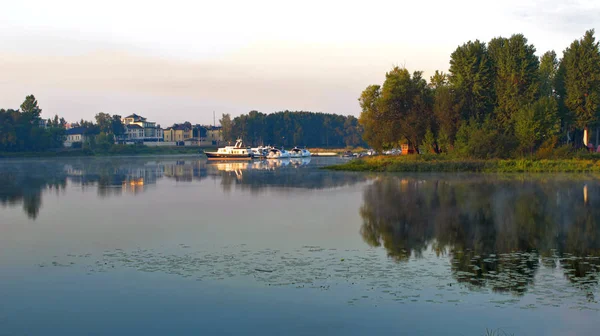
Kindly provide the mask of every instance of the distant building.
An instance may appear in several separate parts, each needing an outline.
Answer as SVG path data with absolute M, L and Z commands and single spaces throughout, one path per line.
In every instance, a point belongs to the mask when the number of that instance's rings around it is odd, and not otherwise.
M 142 138 L 130 138 L 126 136 L 126 141 L 140 140 L 143 141 L 163 141 L 163 132 L 159 125 L 154 122 L 147 121 L 147 119 L 143 117 L 136 114 L 133 114 L 122 119 L 123 123 L 126 127 L 130 125 L 135 125 L 140 126 L 143 131 Z M 137 128 L 131 128 L 131 130 L 137 129 L 136 131 L 129 134 L 138 136 L 139 132 Z
M 126 123 L 125 128 L 124 140 L 127 141 L 140 142 L 144 141 L 145 135 L 145 129 L 141 126 L 137 124 L 127 124 Z
M 177 124 L 164 130 L 163 134 L 163 138 L 165 142 L 181 142 L 193 138 L 193 129 L 182 124 Z
M 68 129 L 65 132 L 66 138 L 65 136 L 65 140 L 63 143 L 64 147 L 73 147 L 74 142 L 75 143 L 82 143 L 86 141 L 87 137 L 85 133 L 86 129 L 83 127 L 76 127 Z
M 209 126 L 208 125 L 207 130 L 206 140 L 212 142 L 212 144 L 217 145 L 223 142 L 224 141 L 223 137 L 222 128 L 223 127 Z

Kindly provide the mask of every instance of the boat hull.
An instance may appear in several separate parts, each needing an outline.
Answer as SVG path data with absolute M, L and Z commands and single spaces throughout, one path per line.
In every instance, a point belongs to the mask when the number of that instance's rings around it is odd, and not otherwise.
M 206 155 L 209 160 L 251 160 L 253 155 L 249 154 L 229 154 L 225 153 L 205 152 Z

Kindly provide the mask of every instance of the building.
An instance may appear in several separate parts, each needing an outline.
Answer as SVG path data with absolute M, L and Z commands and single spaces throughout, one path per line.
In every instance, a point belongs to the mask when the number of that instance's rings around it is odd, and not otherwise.
M 154 122 L 147 121 L 147 119 L 143 117 L 136 114 L 133 114 L 122 119 L 122 121 L 126 128 L 130 125 L 136 125 L 140 127 L 143 131 L 142 139 L 136 139 L 134 140 L 150 141 L 163 141 L 163 130 Z M 134 134 L 137 136 L 138 133 L 137 128 L 132 128 L 137 130 L 130 134 Z M 126 138 L 126 141 L 133 141 L 133 138 Z
M 182 124 L 176 124 L 164 130 L 163 134 L 163 138 L 165 142 L 181 142 L 193 138 L 193 129 Z
M 223 138 L 222 127 L 210 126 L 205 127 L 207 128 L 206 141 L 210 141 L 213 145 L 217 145 L 221 144 L 224 140 Z
M 77 143 L 81 144 L 87 140 L 87 137 L 85 133 L 86 129 L 83 127 L 74 127 L 76 128 L 71 128 L 66 130 L 65 133 L 66 136 L 64 141 L 63 144 L 64 147 L 73 147 L 73 143 Z
M 141 126 L 137 124 L 127 124 L 126 123 L 125 128 L 124 140 L 127 141 L 140 142 L 144 141 L 145 137 L 145 129 Z

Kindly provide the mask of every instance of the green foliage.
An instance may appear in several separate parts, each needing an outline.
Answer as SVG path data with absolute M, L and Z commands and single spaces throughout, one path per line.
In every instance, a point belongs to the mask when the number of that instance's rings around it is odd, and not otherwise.
M 522 151 L 531 154 L 545 140 L 554 138 L 559 132 L 560 128 L 560 120 L 558 114 L 558 105 L 556 101 L 553 97 L 544 97 L 536 102 L 522 107 L 515 116 L 515 136 L 519 142 L 519 146 Z
M 362 128 L 357 118 L 350 116 L 299 111 L 295 112 L 287 111 L 266 114 L 256 111 L 252 111 L 245 115 L 241 115 L 232 120 L 232 137 L 241 137 L 248 145 L 269 145 L 289 147 L 296 146 L 342 148 L 348 146 L 353 147 L 360 146 L 364 144 L 361 138 Z
M 515 34 L 508 39 L 500 38 L 492 40 L 489 44 L 494 47 L 490 51 L 494 69 L 495 76 L 494 85 L 496 100 L 495 114 L 497 119 L 505 129 L 510 129 L 512 123 L 514 114 L 523 106 L 534 102 L 537 96 L 539 80 L 539 60 L 535 54 L 536 48 L 532 45 L 527 43 L 527 39 L 521 34 Z
M 491 118 L 487 118 L 481 123 L 473 119 L 467 122 L 463 122 L 457 133 L 455 144 L 455 156 L 467 158 L 485 159 L 496 158 L 506 158 L 512 156 L 514 148 L 516 147 L 515 140 L 512 136 L 506 134 L 498 128 L 496 123 L 493 122 Z
M 227 141 L 231 141 L 235 140 L 232 135 L 232 126 L 233 124 L 231 118 L 229 114 L 222 114 L 222 118 L 219 121 L 222 128 L 222 135 L 224 140 Z
M 402 142 L 406 142 L 410 145 L 416 146 L 421 143 L 426 131 L 430 126 L 432 119 L 432 110 L 433 98 L 431 92 L 422 76 L 422 72 L 415 72 L 411 75 L 407 69 L 396 67 L 386 74 L 386 79 L 382 87 L 374 85 L 369 86 L 361 95 L 360 101 L 362 110 L 360 121 L 365 130 L 364 139 L 374 148 L 380 150 L 386 145 L 396 145 Z
M 564 74 L 560 77 L 564 80 L 565 106 L 574 113 L 575 118 L 575 122 L 578 127 L 583 128 L 597 120 L 600 109 L 600 54 L 599 43 L 595 41 L 594 29 L 587 31 L 582 39 L 574 41 L 564 52 L 562 63 Z
M 64 119 L 60 120 L 57 116 L 48 123 L 47 127 L 43 127 L 42 120 L 40 117 L 41 110 L 38 105 L 37 101 L 33 95 L 28 95 L 21 106 L 21 110 L 4 109 L 0 109 L 0 151 L 7 152 L 34 151 L 41 151 L 58 148 L 62 147 L 62 141 L 64 134 L 64 129 L 62 126 Z
M 451 55 L 450 66 L 449 70 L 450 74 L 449 79 L 451 85 L 457 93 L 459 107 L 462 113 L 462 118 L 467 119 L 474 118 L 479 119 L 483 119 L 492 111 L 494 104 L 494 98 L 493 83 L 494 75 L 491 61 L 488 55 L 485 43 L 477 40 L 473 42 L 470 41 L 457 48 Z
M 555 92 L 555 82 L 559 64 L 556 53 L 552 50 L 545 53 L 540 57 L 539 78 L 539 92 L 540 96 L 545 97 L 553 96 Z
M 439 152 L 437 143 L 433 133 L 430 128 L 428 128 L 425 134 L 424 139 L 421 145 L 420 150 L 421 148 L 421 153 L 431 153 L 431 152 L 435 153 Z

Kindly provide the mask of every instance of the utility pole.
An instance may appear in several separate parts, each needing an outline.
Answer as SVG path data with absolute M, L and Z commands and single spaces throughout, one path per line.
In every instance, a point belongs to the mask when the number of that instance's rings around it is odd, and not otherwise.
M 216 127 L 216 122 L 215 111 L 213 111 L 213 127 Z

